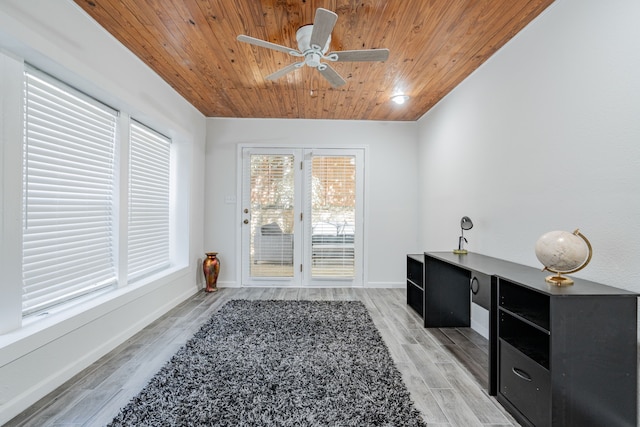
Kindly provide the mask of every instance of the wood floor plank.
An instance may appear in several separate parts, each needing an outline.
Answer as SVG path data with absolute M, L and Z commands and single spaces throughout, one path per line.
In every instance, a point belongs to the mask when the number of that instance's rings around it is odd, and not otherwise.
M 393 333 L 390 329 L 385 329 L 377 328 L 380 334 L 388 349 L 391 356 L 395 363 L 406 363 L 410 361 L 400 342 L 396 338 Z
M 488 387 L 488 373 L 487 369 L 488 361 L 485 356 L 478 359 L 469 355 L 465 350 L 455 345 L 447 345 L 446 347 L 448 351 L 470 374 L 474 376 L 478 384 L 482 384 L 484 388 Z
M 53 425 L 54 419 L 62 414 L 68 408 L 70 404 L 74 404 L 85 396 L 87 390 L 81 389 L 70 389 L 59 393 L 59 389 L 52 393 L 56 393 L 55 399 L 51 394 L 40 401 L 7 423 L 4 427 L 8 427 L 17 426 L 21 427 Z
M 298 294 L 298 299 L 301 300 L 310 300 L 309 294 L 310 290 L 309 288 L 300 288 Z
M 387 318 L 387 323 L 389 327 L 393 332 L 397 339 L 403 344 L 418 344 L 414 337 L 413 334 L 402 325 L 397 322 L 390 321 Z
M 390 327 L 396 323 L 396 320 L 393 314 L 385 302 L 385 297 L 381 294 L 380 289 L 372 289 L 363 294 L 364 302 L 370 312 L 378 314 L 374 317 L 374 321 L 379 328 L 384 327 Z
M 431 389 L 451 389 L 452 387 L 442 373 L 440 369 L 427 355 L 419 345 L 405 344 L 401 346 L 407 354 L 409 359 L 417 368 L 426 385 Z
M 353 300 L 354 298 L 353 293 L 349 291 L 351 290 L 348 288 L 334 288 L 333 290 L 335 294 L 337 299 L 342 300 Z
M 431 337 L 423 332 L 415 331 L 413 336 L 417 344 L 421 346 L 427 355 L 428 358 L 435 363 L 451 363 L 455 360 L 451 353 L 447 350 L 446 346 L 443 346 L 438 344 L 434 345 Z
M 430 390 L 424 382 L 420 374 L 414 364 L 409 362 L 405 363 L 396 363 L 398 369 L 402 375 L 405 384 L 417 409 L 420 411 L 425 422 L 430 426 L 435 423 L 447 424 L 448 421 L 442 410 L 436 401 Z
M 482 349 L 488 354 L 489 346 L 488 340 L 483 336 L 481 334 L 470 328 L 460 328 L 459 331 L 463 335 L 477 346 Z
M 449 337 L 438 328 L 426 328 L 423 330 L 437 342 L 442 345 L 446 345 L 455 344 Z
M 397 296 L 393 293 L 388 293 L 385 303 L 395 319 L 408 329 L 422 329 L 423 327 L 421 318 L 413 314 L 415 312 L 403 301 L 398 301 Z
M 461 333 L 461 329 L 457 328 L 442 328 L 441 331 L 453 342 L 459 347 L 469 354 L 471 357 L 478 358 L 478 360 L 487 359 L 488 352 L 479 347 L 473 342 L 464 334 Z
M 59 424 L 59 420 L 64 420 L 63 423 L 71 423 L 75 425 L 86 425 L 94 416 L 96 411 L 86 411 L 86 408 L 96 408 L 97 411 L 115 396 L 121 390 L 105 389 L 100 389 L 100 388 L 89 393 L 85 393 L 84 397 L 78 401 L 75 405 L 70 406 L 60 413 L 55 419 L 55 423 Z
M 294 300 L 298 299 L 299 292 L 299 288 L 284 288 L 284 295 L 282 299 L 287 300 Z
M 503 425 L 508 423 L 507 419 L 499 408 L 499 404 L 485 392 L 480 389 L 477 382 L 463 369 L 457 364 L 444 364 L 438 365 L 448 381 L 464 400 L 482 424 Z
M 114 396 L 99 409 L 94 413 L 85 425 L 85 427 L 93 427 L 104 426 L 113 420 L 115 414 L 119 412 L 120 408 L 124 407 L 128 403 L 131 397 L 122 390 Z
M 152 377 L 191 336 L 217 311 L 227 302 L 233 299 L 330 300 L 360 300 L 367 308 L 405 382 L 418 409 L 429 426 L 466 427 L 477 425 L 492 426 L 518 426 L 512 417 L 486 393 L 486 364 L 475 359 L 486 361 L 488 344 L 484 338 L 469 328 L 447 329 L 423 328 L 421 317 L 406 305 L 405 289 L 335 288 L 294 288 L 244 287 L 240 288 L 221 288 L 215 293 L 198 293 L 150 324 L 137 334 L 9 422 L 6 427 L 56 426 L 102 426 L 110 422 L 122 407 L 143 388 Z
M 434 337 L 432 333 L 430 333 L 428 329 L 421 328 L 423 329 L 413 329 L 410 331 L 415 341 L 421 344 L 424 348 L 429 349 L 440 349 L 442 346 Z
M 274 295 L 273 299 L 278 300 L 284 300 L 286 295 L 287 288 L 276 288 L 274 291 Z
M 463 397 L 452 389 L 432 389 L 435 398 L 439 405 L 442 409 L 450 423 L 452 427 L 481 427 L 482 423 L 478 419 L 472 411 L 467 405 Z

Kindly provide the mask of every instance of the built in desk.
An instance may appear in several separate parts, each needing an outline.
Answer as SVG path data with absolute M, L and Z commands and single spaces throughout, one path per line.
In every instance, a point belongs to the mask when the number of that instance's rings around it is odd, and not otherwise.
M 407 303 L 423 317 L 425 327 L 468 327 L 470 323 L 470 300 L 489 310 L 489 378 L 488 391 L 524 426 L 595 426 L 637 426 L 637 293 L 573 277 L 575 285 L 563 287 L 548 284 L 544 279 L 549 273 L 538 269 L 474 253 L 459 255 L 448 252 L 427 252 L 407 256 Z

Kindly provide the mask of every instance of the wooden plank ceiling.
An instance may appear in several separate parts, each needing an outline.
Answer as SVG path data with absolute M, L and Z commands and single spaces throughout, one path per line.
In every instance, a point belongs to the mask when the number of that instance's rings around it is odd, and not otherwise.
M 413 121 L 419 118 L 547 7 L 554 0 L 177 0 L 74 0 L 78 5 L 150 67 L 207 117 L 343 119 Z M 243 34 L 297 49 L 296 31 L 300 26 L 312 23 L 318 6 L 337 12 L 338 19 L 333 32 L 329 51 L 382 48 L 391 50 L 386 62 L 331 63 L 348 83 L 335 89 L 314 68 L 304 67 L 274 81 L 267 81 L 264 77 L 299 59 L 285 53 L 237 42 L 236 35 Z M 410 95 L 409 101 L 402 106 L 390 102 L 390 97 L 398 91 Z

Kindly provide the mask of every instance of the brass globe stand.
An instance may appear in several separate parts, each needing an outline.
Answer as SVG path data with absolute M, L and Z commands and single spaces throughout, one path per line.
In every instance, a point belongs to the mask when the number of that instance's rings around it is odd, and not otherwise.
M 556 274 L 545 277 L 545 281 L 559 287 L 564 286 L 569 286 L 574 284 L 574 282 L 571 278 L 563 276 L 562 274 L 569 274 L 574 273 L 581 270 L 586 267 L 589 263 L 592 257 L 592 247 L 589 241 L 583 234 L 579 232 L 579 229 L 576 229 L 573 234 L 583 239 L 587 246 L 588 250 L 588 255 L 585 261 L 578 267 L 574 269 L 566 271 L 560 271 L 549 268 L 546 266 L 542 269 Z

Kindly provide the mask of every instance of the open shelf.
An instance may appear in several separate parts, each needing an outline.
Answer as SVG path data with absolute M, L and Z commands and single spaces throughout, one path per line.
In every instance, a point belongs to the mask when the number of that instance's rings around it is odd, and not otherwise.
M 518 317 L 520 317 L 546 331 L 550 331 L 550 321 L 549 317 L 550 303 L 549 297 L 540 293 L 523 287 L 501 278 L 499 290 L 499 302 L 500 308 L 509 312 Z
M 505 311 L 501 310 L 499 317 L 499 338 L 507 342 L 519 351 L 531 359 L 545 368 L 549 370 L 549 347 L 550 337 L 549 333 L 537 328 L 532 325 L 521 320 Z
M 423 289 L 423 274 L 424 266 L 423 262 L 417 259 L 418 255 L 407 255 L 407 280 L 410 280 L 414 285 L 420 289 Z
M 423 309 L 424 294 L 423 275 L 424 270 L 423 255 L 411 255 L 407 255 L 407 288 L 406 290 L 407 304 L 411 307 L 422 317 L 424 316 Z

